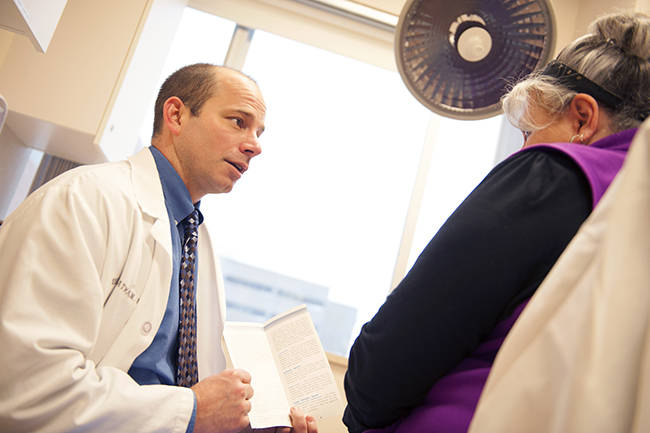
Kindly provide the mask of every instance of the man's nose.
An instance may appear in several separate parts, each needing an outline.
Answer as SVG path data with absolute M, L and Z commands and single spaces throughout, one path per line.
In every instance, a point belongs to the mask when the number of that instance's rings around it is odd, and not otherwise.
M 242 144 L 241 148 L 243 153 L 249 154 L 250 158 L 258 155 L 262 152 L 261 145 L 259 138 L 256 134 L 251 137 L 247 138 Z

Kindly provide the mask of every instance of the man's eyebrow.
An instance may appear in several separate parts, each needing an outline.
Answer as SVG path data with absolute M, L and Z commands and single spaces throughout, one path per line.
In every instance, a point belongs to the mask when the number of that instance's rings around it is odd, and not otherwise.
M 250 119 L 255 117 L 254 114 L 249 111 L 242 109 L 234 109 L 233 111 L 245 117 Z

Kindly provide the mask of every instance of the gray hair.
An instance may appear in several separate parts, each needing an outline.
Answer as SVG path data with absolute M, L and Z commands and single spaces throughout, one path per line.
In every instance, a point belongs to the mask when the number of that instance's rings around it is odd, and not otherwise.
M 624 102 L 615 110 L 599 105 L 611 115 L 610 129 L 615 132 L 639 126 L 642 122 L 642 113 L 650 109 L 650 65 L 648 61 L 650 57 L 650 16 L 637 12 L 616 12 L 599 18 L 591 24 L 588 35 L 582 37 L 571 43 L 560 52 L 557 59 L 608 91 L 623 98 Z M 541 75 L 538 70 L 515 85 L 511 89 L 502 99 L 503 110 L 512 124 L 521 130 L 533 132 L 554 123 L 565 111 L 577 92 L 559 83 L 556 78 Z M 543 109 L 550 117 L 547 122 L 532 117 L 529 108 L 531 104 Z

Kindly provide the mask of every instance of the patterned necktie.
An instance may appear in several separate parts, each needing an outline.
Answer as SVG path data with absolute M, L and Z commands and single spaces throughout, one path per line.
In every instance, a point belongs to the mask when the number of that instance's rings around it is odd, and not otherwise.
M 198 237 L 198 211 L 196 207 L 192 214 L 187 218 L 184 237 L 180 274 L 180 305 L 179 328 L 178 334 L 179 338 L 179 344 L 177 374 L 177 386 L 191 387 L 198 382 L 198 374 L 196 354 L 196 321 L 195 288 L 196 252 Z

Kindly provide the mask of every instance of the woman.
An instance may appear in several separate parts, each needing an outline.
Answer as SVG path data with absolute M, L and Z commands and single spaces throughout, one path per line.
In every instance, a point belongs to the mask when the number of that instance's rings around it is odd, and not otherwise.
M 466 432 L 495 355 L 514 321 L 617 173 L 637 128 L 650 112 L 650 17 L 636 13 L 616 13 L 593 22 L 590 34 L 571 43 L 553 62 L 514 87 L 503 100 L 504 110 L 513 124 L 524 131 L 524 149 L 497 166 L 463 202 L 427 246 L 407 276 L 391 294 L 374 318 L 365 325 L 351 350 L 345 384 L 348 403 L 343 420 L 352 433 L 368 430 Z

